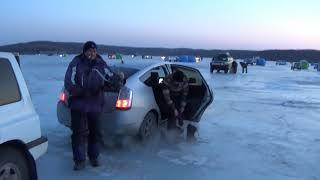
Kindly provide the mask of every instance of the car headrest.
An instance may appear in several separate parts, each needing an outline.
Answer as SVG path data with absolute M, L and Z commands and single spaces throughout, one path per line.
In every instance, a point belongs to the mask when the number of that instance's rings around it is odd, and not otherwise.
M 196 83 L 196 79 L 194 78 L 189 78 L 188 83 L 192 84 Z

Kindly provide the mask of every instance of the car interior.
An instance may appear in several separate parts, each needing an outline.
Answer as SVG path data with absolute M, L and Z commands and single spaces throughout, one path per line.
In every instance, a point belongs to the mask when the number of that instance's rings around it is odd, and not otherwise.
M 203 105 L 205 96 L 207 90 L 205 85 L 203 82 L 202 78 L 198 73 L 198 72 L 183 68 L 179 67 L 174 67 L 173 70 L 180 70 L 184 72 L 188 79 L 189 85 L 189 91 L 187 99 L 187 104 L 184 115 L 184 119 L 187 120 L 192 120 L 192 117 L 198 112 L 199 108 Z M 152 87 L 155 97 L 155 99 L 157 103 L 160 108 L 161 112 L 161 116 L 163 120 L 167 119 L 169 114 L 167 112 L 165 108 L 167 107 L 166 103 L 165 102 L 163 94 L 162 95 L 161 83 L 164 77 L 163 74 L 156 71 L 150 71 L 150 75 L 148 79 L 147 78 L 145 82 L 147 85 Z
M 184 115 L 186 119 L 190 120 L 198 111 L 205 102 L 205 97 L 207 89 L 206 85 L 205 85 L 201 76 L 198 72 L 190 69 L 185 68 L 181 68 L 178 66 L 171 66 L 173 72 L 177 70 L 184 72 L 184 73 L 188 79 L 189 87 L 189 91 L 187 99 L 187 104 Z

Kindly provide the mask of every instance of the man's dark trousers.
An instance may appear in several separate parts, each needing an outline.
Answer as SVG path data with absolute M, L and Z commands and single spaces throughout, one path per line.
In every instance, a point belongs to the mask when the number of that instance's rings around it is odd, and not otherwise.
M 99 142 L 100 134 L 99 121 L 100 113 L 93 112 L 89 113 L 82 112 L 77 110 L 71 110 L 71 126 L 73 133 L 71 137 L 72 141 L 73 158 L 75 162 L 79 162 L 87 160 L 86 159 L 86 140 L 88 143 L 87 150 L 88 156 L 90 159 L 94 159 L 98 158 L 99 154 Z

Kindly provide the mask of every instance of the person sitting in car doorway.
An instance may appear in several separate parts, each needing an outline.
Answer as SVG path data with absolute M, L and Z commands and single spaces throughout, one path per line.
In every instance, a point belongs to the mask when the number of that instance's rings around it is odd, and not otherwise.
M 90 162 L 93 167 L 99 166 L 98 156 L 99 158 L 99 142 L 101 142 L 101 137 L 99 121 L 100 114 L 101 114 L 104 102 L 104 88 L 107 86 L 111 86 L 120 89 L 123 84 L 124 79 L 123 74 L 117 74 L 111 71 L 107 64 L 97 52 L 97 46 L 93 41 L 89 41 L 84 44 L 82 53 L 74 58 L 69 65 L 65 77 L 64 83 L 66 90 L 70 93 L 69 103 L 71 111 L 71 124 L 72 134 L 71 136 L 74 165 L 74 170 L 80 170 L 85 168 L 86 154 L 86 141 L 88 141 L 87 152 Z
M 242 68 L 242 73 L 248 73 L 248 72 L 247 68 L 248 64 L 244 62 L 240 62 L 240 64 Z
M 161 84 L 162 93 L 165 101 L 165 107 L 159 107 L 164 109 L 162 110 L 166 113 L 168 118 L 167 127 L 168 130 L 177 130 L 180 126 L 180 130 L 184 131 L 183 127 L 186 128 L 187 134 L 187 139 L 194 138 L 194 137 L 196 130 L 197 129 L 193 126 L 185 126 L 183 125 L 185 116 L 185 109 L 187 105 L 187 100 L 189 89 L 188 79 L 185 74 L 181 71 L 180 70 L 176 70 L 171 74 L 167 75 L 163 80 Z

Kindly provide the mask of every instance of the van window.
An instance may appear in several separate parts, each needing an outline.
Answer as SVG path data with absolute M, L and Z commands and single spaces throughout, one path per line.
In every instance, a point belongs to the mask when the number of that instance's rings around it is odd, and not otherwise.
M 21 100 L 21 96 L 19 88 L 14 72 L 8 59 L 2 58 L 0 58 L 0 106 L 20 101 Z

